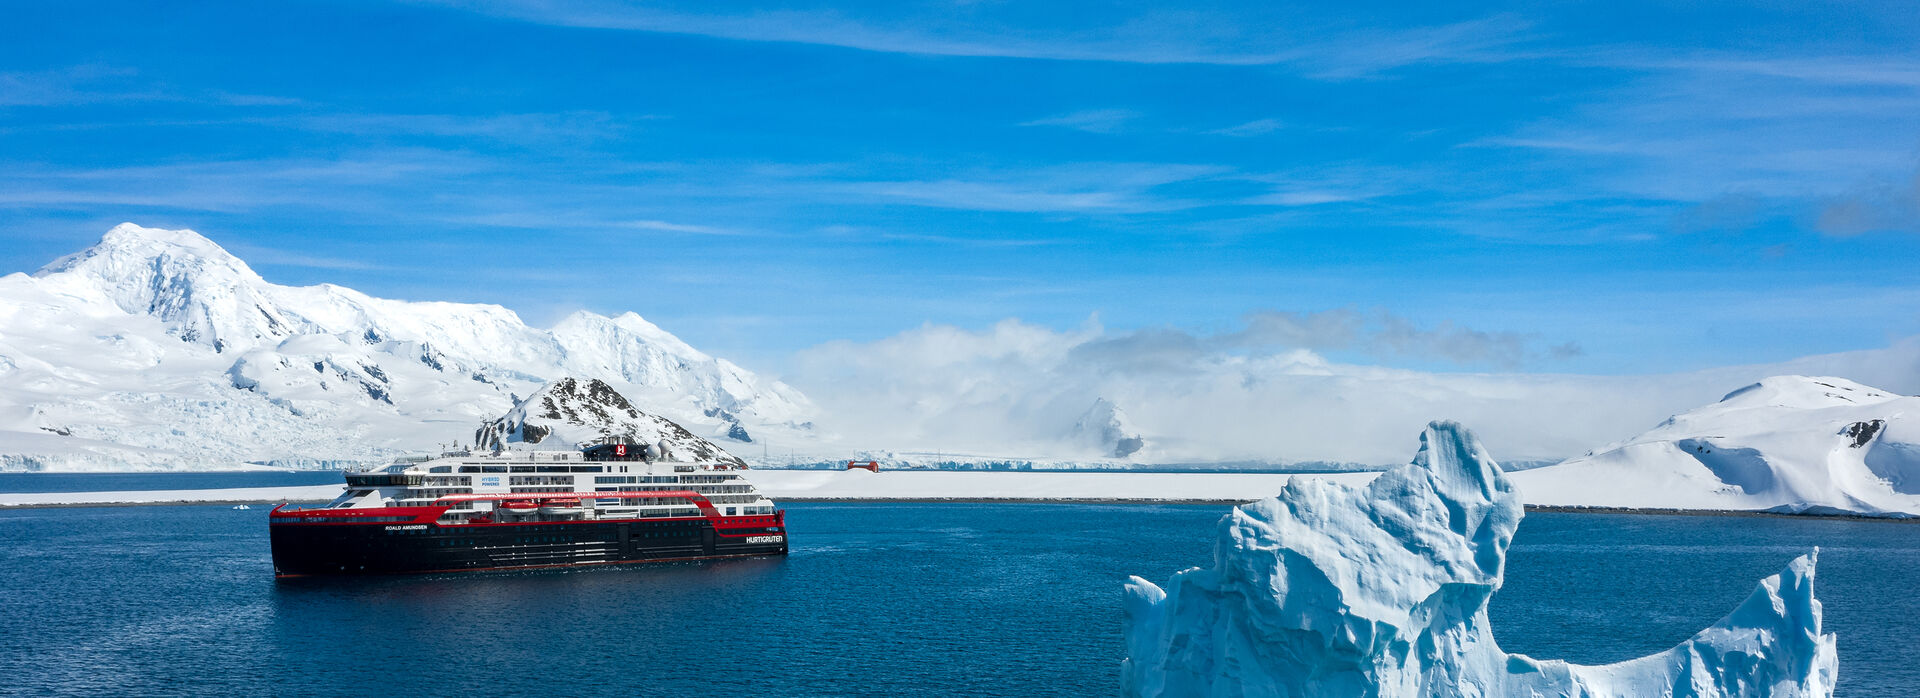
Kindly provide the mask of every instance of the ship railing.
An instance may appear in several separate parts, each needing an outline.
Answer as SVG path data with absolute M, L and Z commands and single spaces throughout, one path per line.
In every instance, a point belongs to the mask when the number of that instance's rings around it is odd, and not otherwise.
M 401 486 L 410 487 L 424 484 L 424 474 L 401 473 L 374 472 L 370 473 L 349 473 L 344 476 L 348 487 L 378 487 Z
M 681 489 L 677 490 L 628 490 L 593 492 L 525 493 L 491 494 L 450 494 L 435 498 L 434 504 L 445 502 L 512 501 L 531 501 L 536 502 L 560 499 L 584 500 L 589 499 L 682 499 L 691 502 L 703 517 L 716 518 L 720 516 L 718 509 L 702 494 L 692 490 Z

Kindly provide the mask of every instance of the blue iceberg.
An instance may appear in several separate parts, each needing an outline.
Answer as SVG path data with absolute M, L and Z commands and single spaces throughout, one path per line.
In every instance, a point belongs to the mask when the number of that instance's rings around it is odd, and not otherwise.
M 1837 671 L 1835 636 L 1822 632 L 1822 607 L 1812 593 L 1817 549 L 1765 580 L 1732 614 L 1669 651 L 1616 664 L 1587 666 L 1506 653 L 1499 648 L 1488 624 L 1487 603 L 1501 586 L 1507 550 L 1524 513 L 1519 493 L 1471 433 L 1453 422 L 1429 424 L 1415 460 L 1359 488 L 1295 477 L 1279 496 L 1237 508 L 1220 522 L 1213 566 L 1178 572 L 1164 589 L 1136 576 L 1126 584 L 1123 694 L 1142 697 L 1511 696 L 1774 696 L 1831 696 Z

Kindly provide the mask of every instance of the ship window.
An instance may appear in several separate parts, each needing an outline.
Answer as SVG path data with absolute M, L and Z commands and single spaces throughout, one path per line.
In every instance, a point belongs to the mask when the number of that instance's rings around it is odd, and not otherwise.
M 481 473 L 503 473 L 507 472 L 507 466 L 481 466 Z
M 452 466 L 437 466 L 432 468 L 431 468 L 429 472 L 434 473 L 452 473 Z
M 461 466 L 459 472 L 463 473 L 475 473 L 480 472 L 480 467 L 476 466 Z
M 571 466 L 571 471 L 578 473 L 591 473 L 604 472 L 603 468 L 599 466 Z

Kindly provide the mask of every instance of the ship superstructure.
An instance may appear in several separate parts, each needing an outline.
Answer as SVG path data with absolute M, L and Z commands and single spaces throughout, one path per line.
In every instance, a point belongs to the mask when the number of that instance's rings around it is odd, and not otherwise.
M 638 445 L 605 444 L 578 451 L 450 452 L 434 458 L 409 458 L 373 472 L 347 474 L 347 491 L 324 507 L 292 509 L 277 506 L 269 516 L 275 569 L 278 576 L 425 572 L 620 563 L 778 554 L 788 552 L 783 512 L 748 482 L 746 468 L 725 463 L 648 460 L 657 451 Z

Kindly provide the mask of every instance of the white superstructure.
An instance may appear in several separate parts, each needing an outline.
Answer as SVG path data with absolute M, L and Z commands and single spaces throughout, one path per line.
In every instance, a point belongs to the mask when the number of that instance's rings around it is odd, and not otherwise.
M 760 494 L 746 478 L 744 468 L 717 462 L 648 461 L 624 454 L 607 456 L 590 449 L 585 452 L 558 451 L 450 452 L 434 458 L 410 457 L 376 471 L 347 474 L 348 490 L 326 508 L 422 507 L 453 502 L 439 520 L 446 525 L 481 519 L 597 520 L 702 516 L 695 503 L 684 497 L 634 498 L 631 493 L 650 491 L 696 492 L 707 500 L 721 516 L 771 515 L 777 511 L 774 503 Z M 596 498 L 596 493 L 623 492 L 623 498 Z M 577 506 L 553 495 L 578 495 Z M 514 494 L 528 494 L 526 501 L 499 498 Z M 493 498 L 461 501 L 465 495 L 489 496 Z

